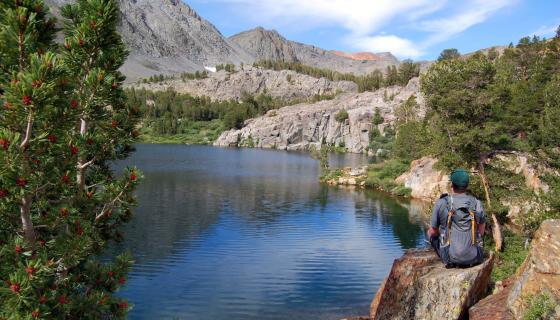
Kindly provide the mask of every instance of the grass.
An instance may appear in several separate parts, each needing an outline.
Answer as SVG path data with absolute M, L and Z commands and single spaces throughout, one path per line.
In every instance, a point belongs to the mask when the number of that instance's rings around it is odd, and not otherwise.
M 155 134 L 151 128 L 143 128 L 141 136 L 140 135 L 141 142 L 148 143 L 161 144 L 165 143 L 170 144 L 197 144 L 201 145 L 210 144 L 214 142 L 224 130 L 224 126 L 222 120 L 213 120 L 211 121 L 202 121 L 190 122 L 187 127 L 183 129 L 183 133 L 168 135 L 161 135 Z
M 369 165 L 366 182 L 366 186 L 373 188 L 378 189 L 400 196 L 410 196 L 411 191 L 412 190 L 396 183 L 395 179 L 408 170 L 410 164 L 406 161 L 396 159 L 392 159 L 384 162 Z
M 321 175 L 320 180 L 321 182 L 325 182 L 333 179 L 336 180 L 344 175 L 343 171 L 340 169 L 334 169 L 330 170 L 324 170 L 323 174 Z
M 329 145 L 325 144 L 321 147 L 324 148 L 329 152 L 341 153 L 345 153 L 347 152 L 347 148 L 345 147 L 344 143 L 340 143 L 338 146 L 334 145 Z
M 531 320 L 552 319 L 554 310 L 556 306 L 555 301 L 546 293 L 540 293 L 540 294 L 532 296 L 526 298 L 525 301 L 527 303 L 528 307 L 523 316 L 522 320 Z
M 491 277 L 492 282 L 495 282 L 503 280 L 512 276 L 523 262 L 527 256 L 528 252 L 528 248 L 525 248 L 525 238 L 516 234 L 509 230 L 504 228 L 503 230 L 504 240 L 504 248 L 503 252 L 498 252 L 496 258 Z M 484 241 L 485 251 L 489 252 L 494 250 L 494 244 L 491 234 L 486 234 Z

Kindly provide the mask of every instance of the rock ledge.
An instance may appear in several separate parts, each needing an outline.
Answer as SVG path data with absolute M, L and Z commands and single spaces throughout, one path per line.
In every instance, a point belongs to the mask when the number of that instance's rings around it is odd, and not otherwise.
M 432 249 L 417 249 L 407 251 L 403 256 L 395 261 L 389 275 L 377 293 L 371 305 L 370 314 L 370 319 L 464 319 L 468 313 L 468 308 L 483 298 L 487 290 L 493 265 L 494 257 L 493 253 L 480 265 L 471 268 L 455 269 L 446 269 Z

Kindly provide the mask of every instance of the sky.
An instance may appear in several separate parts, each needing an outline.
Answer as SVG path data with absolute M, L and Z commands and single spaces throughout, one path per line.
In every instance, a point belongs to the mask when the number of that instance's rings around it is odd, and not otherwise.
M 511 42 L 516 43 L 521 37 L 536 35 L 549 38 L 554 36 L 556 28 L 560 25 L 560 0 L 183 0 L 203 17 L 215 25 L 226 37 L 259 26 L 269 29 L 274 29 L 288 39 L 317 46 L 329 50 L 382 52 L 389 51 L 401 59 L 426 60 L 436 59 L 441 51 L 447 48 L 457 48 L 462 54 L 497 45 L 507 45 Z

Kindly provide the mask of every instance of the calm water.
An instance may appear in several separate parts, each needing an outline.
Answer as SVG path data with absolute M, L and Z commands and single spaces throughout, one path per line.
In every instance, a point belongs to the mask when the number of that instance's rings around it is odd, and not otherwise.
M 109 254 L 131 250 L 137 260 L 127 285 L 119 292 L 135 305 L 129 319 L 339 319 L 343 316 L 367 314 L 370 302 L 382 280 L 387 275 L 393 260 L 401 255 L 404 249 L 421 245 L 424 231 L 421 214 L 409 214 L 409 203 L 391 198 L 381 193 L 358 191 L 320 185 L 317 181 L 319 172 L 318 163 L 306 154 L 252 149 L 225 149 L 209 147 L 168 145 L 139 145 L 137 152 L 125 163 L 138 166 L 146 176 L 138 193 L 139 203 L 133 220 L 124 230 L 126 241 L 109 249 Z

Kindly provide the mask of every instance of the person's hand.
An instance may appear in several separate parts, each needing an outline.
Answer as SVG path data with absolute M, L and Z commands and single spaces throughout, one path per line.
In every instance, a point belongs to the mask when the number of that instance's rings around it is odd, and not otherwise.
M 477 245 L 482 248 L 484 248 L 484 244 L 483 237 L 479 237 L 477 240 Z

